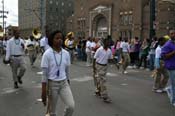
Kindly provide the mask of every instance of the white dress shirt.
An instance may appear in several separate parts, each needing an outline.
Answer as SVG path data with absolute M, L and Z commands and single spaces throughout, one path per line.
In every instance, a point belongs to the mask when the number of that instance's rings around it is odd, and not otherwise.
M 53 81 L 59 81 L 64 80 L 68 78 L 66 72 L 66 68 L 70 66 L 70 57 L 69 52 L 65 51 L 67 50 L 62 49 L 59 53 L 55 51 L 51 48 L 49 48 L 43 55 L 41 63 L 41 68 L 47 68 L 48 70 L 48 75 L 47 79 L 49 79 Z M 57 76 L 57 73 L 59 69 L 59 76 Z
M 108 63 L 108 59 L 112 59 L 113 55 L 112 57 L 112 52 L 109 48 L 106 50 L 101 46 L 96 52 L 94 56 L 94 58 L 95 58 L 97 63 L 101 64 L 105 64 L 104 65 Z
M 161 58 L 161 46 L 159 45 L 156 49 L 155 54 L 155 58 Z
M 86 44 L 86 52 L 91 52 L 91 48 L 90 50 L 91 46 L 91 42 L 89 41 L 87 41 Z
M 122 52 L 129 53 L 129 49 L 130 49 L 128 42 L 122 42 L 121 44 Z
M 24 47 L 23 49 L 24 45 L 24 40 L 20 38 L 18 39 L 14 39 L 14 37 L 11 38 L 11 39 L 7 41 L 6 56 L 7 57 L 5 58 L 7 62 L 10 58 L 10 56 L 17 55 L 24 55 Z
M 44 47 L 44 51 L 45 51 L 49 48 L 51 47 L 48 45 L 48 38 L 44 37 L 40 40 L 40 47 Z

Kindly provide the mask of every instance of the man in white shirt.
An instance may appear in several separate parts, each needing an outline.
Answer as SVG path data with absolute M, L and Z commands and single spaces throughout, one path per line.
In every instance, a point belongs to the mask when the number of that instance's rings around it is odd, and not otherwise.
M 99 42 L 99 38 L 94 38 L 91 44 L 91 55 L 93 66 L 93 74 L 95 89 L 95 91 L 99 91 L 97 89 L 97 75 L 96 66 L 96 62 L 94 58 L 95 53 L 100 46 L 101 46 Z
M 76 44 L 75 43 L 75 37 L 73 32 L 69 32 L 66 37 L 65 43 L 66 49 L 66 51 L 67 49 L 69 53 L 71 58 L 71 63 L 73 63 L 74 59 L 74 52 Z
M 6 62 L 10 62 L 10 63 L 12 70 L 14 84 L 14 88 L 18 88 L 18 83 L 21 84 L 22 84 L 22 78 L 25 72 L 26 68 L 25 69 L 24 54 L 24 43 L 23 39 L 20 38 L 20 34 L 19 29 L 15 29 L 13 33 L 14 33 L 14 37 L 11 38 L 7 43 L 7 47 L 5 60 Z M 18 74 L 18 69 L 20 69 L 19 72 Z
M 28 54 L 29 52 L 29 57 L 31 65 L 32 67 L 36 59 L 37 55 L 36 51 L 37 53 L 36 48 L 37 43 L 32 35 L 31 37 L 30 35 L 30 37 L 26 44 L 27 44 Z
M 51 47 L 48 45 L 48 40 L 49 32 L 47 28 L 45 32 L 46 34 L 40 41 L 40 46 L 42 54 L 49 48 Z
M 69 77 L 69 69 L 68 71 L 70 64 L 70 57 L 69 52 L 62 48 L 63 34 L 59 31 L 54 31 L 49 37 L 49 45 L 51 46 L 43 55 L 41 63 L 41 67 L 43 71 L 42 86 L 42 100 L 45 106 L 46 104 L 47 98 L 48 96 L 47 113 L 51 116 L 56 116 L 56 112 L 58 96 L 60 96 L 66 106 L 64 114 L 64 116 L 72 116 L 74 109 L 74 101 L 73 97 L 69 84 L 70 84 Z
M 92 63 L 91 56 L 91 40 L 90 36 L 87 40 L 86 45 L 86 51 L 85 49 L 87 57 L 86 63 L 86 66 L 91 66 L 91 61 Z
M 106 78 L 107 68 L 108 60 L 113 58 L 112 53 L 113 52 L 109 49 L 110 41 L 108 39 L 104 39 L 104 46 L 100 47 L 96 52 L 94 56 L 94 57 L 96 60 L 97 76 L 98 74 L 97 79 L 97 91 L 95 92 L 96 94 L 97 95 L 102 97 L 104 101 L 105 102 L 110 103 L 111 101 L 111 100 L 108 95 L 106 84 L 107 79 Z

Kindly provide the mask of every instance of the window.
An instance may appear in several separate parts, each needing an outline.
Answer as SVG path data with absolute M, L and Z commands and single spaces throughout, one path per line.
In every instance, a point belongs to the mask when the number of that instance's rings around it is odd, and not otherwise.
M 51 0 L 50 1 L 50 2 L 48 3 L 53 4 L 53 1 Z
M 59 3 L 58 4 L 58 0 L 56 3 L 57 7 Z
M 124 15 L 123 21 L 124 23 L 122 24 L 127 25 L 128 23 L 128 15 Z
M 62 2 L 62 6 L 64 6 L 64 2 Z
M 131 15 L 129 15 L 129 24 L 132 24 L 133 22 L 133 16 Z

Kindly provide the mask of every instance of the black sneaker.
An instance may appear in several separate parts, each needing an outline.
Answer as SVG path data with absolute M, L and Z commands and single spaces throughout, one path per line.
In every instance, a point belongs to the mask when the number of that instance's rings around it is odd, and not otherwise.
M 18 80 L 19 84 L 22 84 L 23 83 L 21 79 L 22 78 L 18 76 Z
M 15 89 L 19 88 L 18 85 L 18 83 L 16 82 L 14 82 L 14 87 Z
M 113 101 L 108 97 L 104 97 L 103 100 L 105 103 L 111 103 Z
M 100 97 L 101 95 L 99 91 L 95 91 L 95 96 L 96 96 Z

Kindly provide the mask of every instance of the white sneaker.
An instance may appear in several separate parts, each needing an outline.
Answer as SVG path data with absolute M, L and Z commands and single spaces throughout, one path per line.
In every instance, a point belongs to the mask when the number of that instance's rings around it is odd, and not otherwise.
M 125 71 L 124 70 L 124 74 L 127 74 L 129 72 Z
M 175 107 L 175 103 L 173 103 L 173 107 Z
M 134 67 L 133 66 L 129 66 L 126 68 L 130 69 Z
M 158 89 L 154 92 L 158 93 L 162 93 L 163 91 L 160 89 Z

